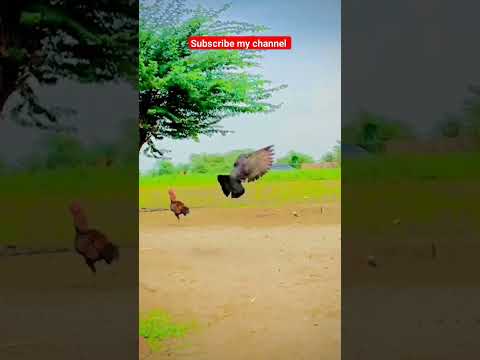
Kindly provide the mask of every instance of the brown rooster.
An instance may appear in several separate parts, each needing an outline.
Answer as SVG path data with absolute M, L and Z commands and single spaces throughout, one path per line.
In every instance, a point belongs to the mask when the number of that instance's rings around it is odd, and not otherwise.
M 86 263 L 92 271 L 94 273 L 96 273 L 95 262 L 103 260 L 108 264 L 111 264 L 113 260 L 118 260 L 119 256 L 118 247 L 111 243 L 105 235 L 99 231 L 94 229 L 89 229 L 87 219 L 84 211 L 80 204 L 75 202 L 70 205 L 70 211 L 72 215 L 75 229 L 76 232 L 74 245 L 77 252 L 84 257 Z
M 182 215 L 186 216 L 190 211 L 189 209 L 183 202 L 176 200 L 176 194 L 174 190 L 171 189 L 168 191 L 171 203 L 170 204 L 170 209 L 174 214 L 177 218 L 179 221 L 180 219 L 180 215 Z

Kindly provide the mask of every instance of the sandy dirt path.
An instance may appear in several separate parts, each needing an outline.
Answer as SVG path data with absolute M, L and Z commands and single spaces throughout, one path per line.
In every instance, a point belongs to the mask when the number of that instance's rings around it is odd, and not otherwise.
M 175 320 L 182 322 L 196 321 L 199 327 L 182 339 L 166 344 L 161 351 L 151 354 L 150 359 L 193 359 L 197 360 L 254 359 L 296 360 L 305 359 L 340 359 L 340 210 L 338 206 L 330 205 L 323 208 L 319 206 L 282 209 L 196 209 L 190 218 L 178 222 L 170 212 L 144 213 L 140 215 L 140 308 L 142 312 L 160 308 L 170 313 Z
M 138 275 L 136 269 L 138 265 L 137 251 L 121 248 L 121 261 L 111 266 L 99 263 L 97 275 L 93 276 L 80 257 L 75 253 L 6 257 L 0 257 L 0 359 L 18 360 L 22 359 L 54 360 L 75 359 L 91 359 L 93 353 L 97 358 L 124 360 L 135 358 L 138 353 L 138 335 L 137 320 L 138 298 L 136 294 Z

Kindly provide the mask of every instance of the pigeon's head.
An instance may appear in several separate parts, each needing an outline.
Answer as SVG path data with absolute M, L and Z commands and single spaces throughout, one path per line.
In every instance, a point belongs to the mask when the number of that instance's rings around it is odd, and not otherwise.
M 240 165 L 246 158 L 247 160 L 247 155 L 245 154 L 241 154 L 241 156 L 240 154 L 234 164 L 234 167 L 236 167 Z

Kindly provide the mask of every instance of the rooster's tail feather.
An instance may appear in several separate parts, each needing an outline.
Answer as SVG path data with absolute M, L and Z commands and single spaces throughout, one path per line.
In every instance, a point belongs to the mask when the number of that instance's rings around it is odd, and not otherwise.
M 102 255 L 105 260 L 109 264 L 115 260 L 118 261 L 119 257 L 119 250 L 117 246 L 111 243 L 110 243 L 105 246 L 105 247 L 102 252 Z

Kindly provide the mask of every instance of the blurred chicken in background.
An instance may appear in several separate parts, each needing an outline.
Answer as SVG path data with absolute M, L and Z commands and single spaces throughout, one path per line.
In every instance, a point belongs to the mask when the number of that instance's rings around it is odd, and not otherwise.
M 114 260 L 118 260 L 119 256 L 119 251 L 117 246 L 110 242 L 106 235 L 95 229 L 89 229 L 86 215 L 84 210 L 80 204 L 74 201 L 70 206 L 70 211 L 72 215 L 76 234 L 74 244 L 77 252 L 84 257 L 86 263 L 93 272 L 96 273 L 95 263 L 99 261 L 104 260 L 107 264 L 111 264 Z
M 172 189 L 171 189 L 167 192 L 169 193 L 170 201 L 170 209 L 174 214 L 177 218 L 179 221 L 180 219 L 180 215 L 184 215 L 185 216 L 190 213 L 189 209 L 183 202 L 176 200 L 176 192 Z

